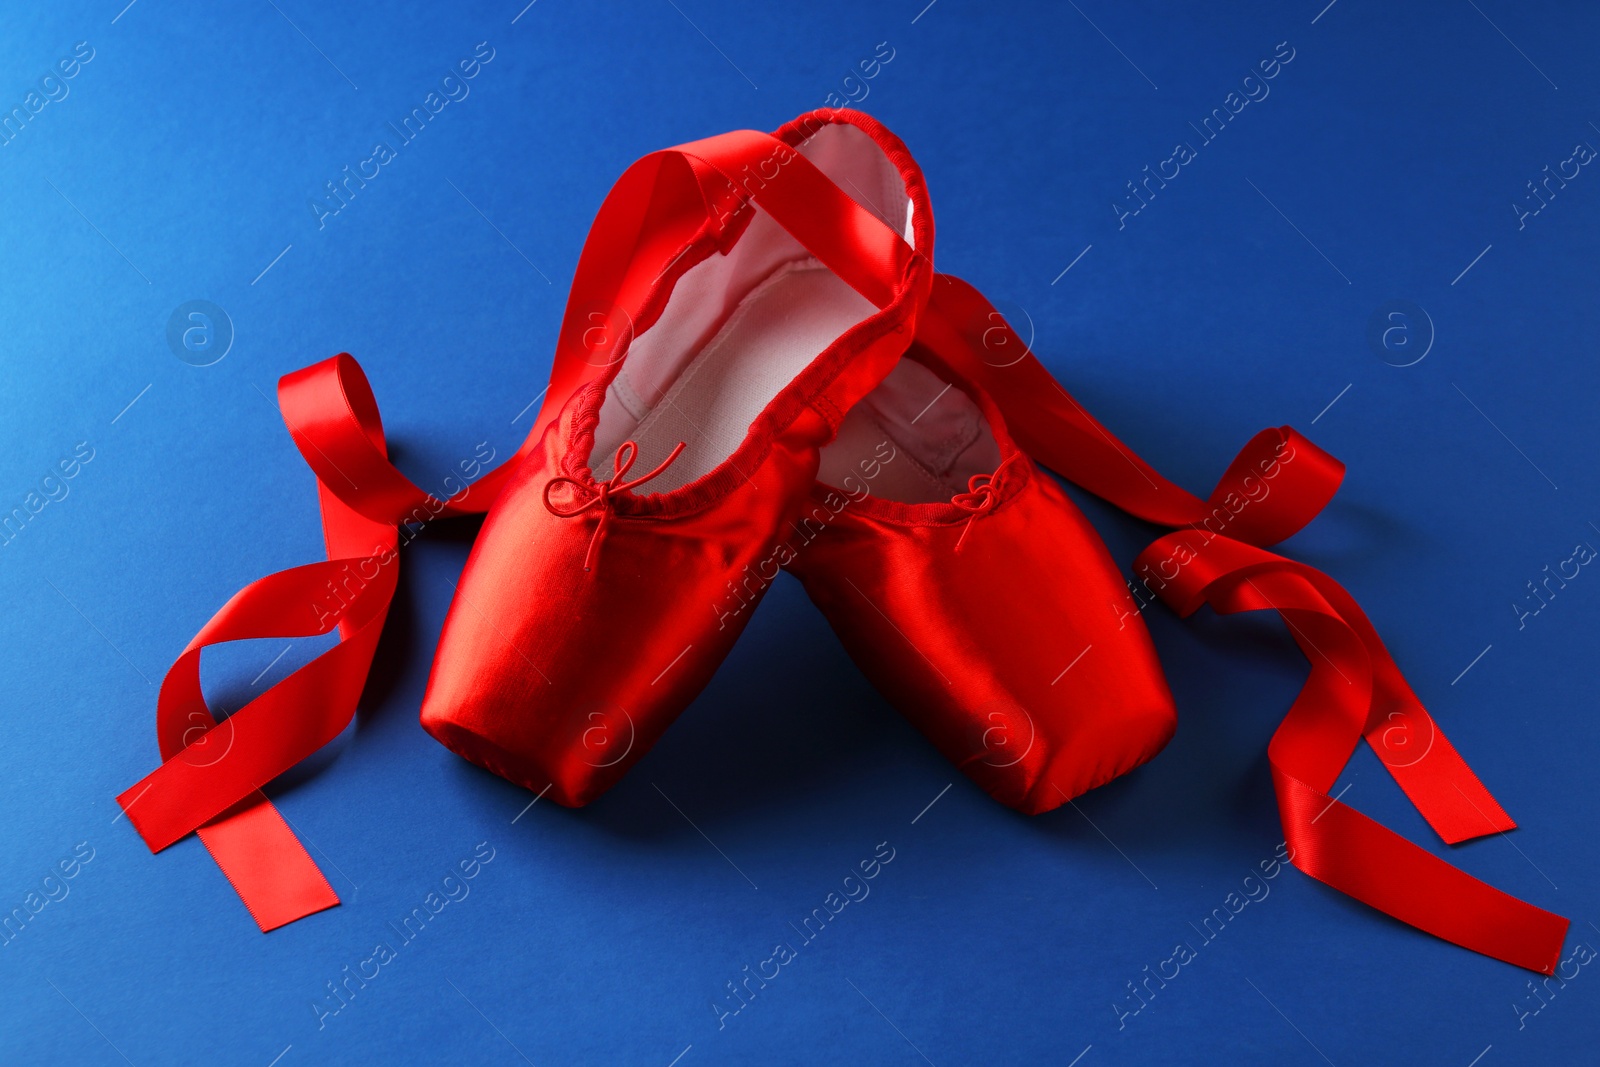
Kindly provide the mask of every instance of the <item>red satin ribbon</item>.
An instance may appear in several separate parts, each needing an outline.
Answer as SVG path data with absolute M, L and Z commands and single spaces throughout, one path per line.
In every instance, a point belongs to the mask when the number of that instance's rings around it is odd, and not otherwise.
M 1332 497 L 1343 477 L 1344 465 L 1288 427 L 1263 431 L 1247 443 L 1204 502 L 1161 476 L 1089 414 L 1045 369 L 980 293 L 957 278 L 939 275 L 916 344 L 992 394 L 1019 444 L 1056 473 L 1129 513 L 1158 524 L 1189 529 L 1157 540 L 1140 555 L 1135 568 L 1149 588 L 1185 617 L 1206 601 L 1221 613 L 1276 608 L 1312 665 L 1312 673 L 1268 748 L 1285 836 L 1300 870 L 1396 918 L 1463 947 L 1549 975 L 1556 966 L 1569 922 L 1476 880 L 1327 795 L 1363 734 L 1410 800 L 1444 841 L 1451 844 L 1516 827 L 1424 709 L 1355 599 L 1325 573 L 1254 547 L 1275 544 L 1305 526 Z
M 1160 474 L 1085 410 L 1045 368 L 980 292 L 957 277 L 939 274 L 915 340 L 917 347 L 990 394 L 1001 410 L 1011 434 L 1026 453 L 1066 479 L 1135 516 L 1161 526 L 1202 528 L 1253 544 L 1270 546 L 1288 538 L 1314 518 L 1334 495 L 1344 476 L 1343 464 L 1289 427 L 1263 430 L 1246 443 L 1205 501 Z
M 417 487 L 388 462 L 379 412 L 366 379 L 355 359 L 342 354 L 286 376 L 279 385 L 280 405 L 294 441 L 316 474 L 328 560 L 271 574 L 243 588 L 210 619 L 167 672 L 158 697 L 157 728 L 163 764 L 117 798 L 137 832 L 155 852 L 196 831 L 264 932 L 336 904 L 338 899 L 261 787 L 335 738 L 352 719 L 397 581 L 400 524 L 485 511 L 510 464 L 491 472 L 468 489 L 472 502 L 438 500 Z M 210 645 L 255 638 L 291 638 L 324 634 L 338 626 L 339 643 L 273 686 L 218 725 L 206 705 L 200 686 L 199 653 Z
M 619 177 L 596 216 L 577 266 L 543 404 L 529 438 L 533 441 L 577 388 L 622 355 L 615 337 L 643 333 L 654 319 L 633 320 L 628 309 L 665 307 L 654 295 L 707 250 L 728 251 L 753 217 L 752 204 L 764 211 L 819 260 L 876 307 L 886 307 L 917 252 L 873 214 L 854 201 L 786 141 L 764 133 L 736 131 L 644 156 Z M 843 409 L 850 405 L 833 394 L 843 383 L 824 391 L 824 399 Z M 797 138 L 808 132 L 798 120 L 779 132 Z
M 1516 899 L 1455 868 L 1328 794 L 1363 733 L 1420 811 L 1448 843 L 1509 829 L 1515 825 L 1461 760 L 1412 693 L 1364 613 L 1344 589 L 1320 571 L 1226 537 L 1204 538 L 1180 531 L 1161 538 L 1142 553 L 1135 568 L 1159 584 L 1155 591 L 1183 617 L 1205 602 L 1221 614 L 1270 609 L 1278 611 L 1312 666 L 1310 677 L 1269 744 L 1268 753 L 1283 826 L 1294 864 L 1307 874 L 1394 917 L 1458 945 L 1547 975 L 1555 971 L 1569 923 L 1567 919 Z M 1429 745 L 1418 752 L 1385 744 L 1385 733 L 1397 729 Z

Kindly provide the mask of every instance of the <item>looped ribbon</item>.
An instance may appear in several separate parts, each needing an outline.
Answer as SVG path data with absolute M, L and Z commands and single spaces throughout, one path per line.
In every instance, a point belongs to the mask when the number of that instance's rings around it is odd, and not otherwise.
M 591 509 L 599 508 L 600 516 L 585 554 L 583 571 L 590 572 L 592 560 L 608 520 L 613 513 L 612 496 L 639 486 L 662 474 L 678 457 L 687 445 L 680 441 L 666 459 L 651 471 L 631 481 L 625 479 L 638 454 L 638 445 L 630 439 L 617 448 L 614 459 L 613 474 L 607 481 L 592 484 L 564 475 L 553 477 L 546 484 L 543 491 L 543 503 L 551 514 L 564 518 L 575 517 Z M 588 494 L 576 505 L 559 504 L 552 499 L 551 490 L 559 484 L 569 485 L 580 494 Z
M 157 730 L 163 764 L 116 799 L 151 851 L 159 851 L 195 831 L 264 932 L 339 903 L 338 897 L 261 787 L 332 740 L 351 722 L 397 583 L 402 528 L 436 518 L 484 512 L 522 453 L 443 501 L 415 486 L 389 462 L 378 409 L 365 376 L 352 356 L 341 354 L 285 376 L 279 383 L 279 405 L 297 449 L 316 474 L 328 560 L 273 573 L 242 588 L 197 633 L 163 678 L 158 698 Z M 305 637 L 327 633 L 338 627 L 339 642 L 218 723 L 207 706 L 200 685 L 200 655 L 207 646 L 248 639 Z
M 1149 546 L 1134 564 L 1145 585 L 1185 618 L 1205 602 L 1221 613 L 1276 609 L 1313 667 L 1304 687 L 1270 742 L 1268 753 L 1284 831 L 1295 867 L 1357 900 L 1454 944 L 1540 973 L 1553 974 L 1570 921 L 1490 887 L 1327 795 L 1363 735 L 1429 825 L 1449 845 L 1516 826 L 1467 765 L 1409 686 L 1366 615 L 1345 589 L 1321 571 L 1264 550 L 1304 527 L 1331 499 L 1343 479 L 1344 465 L 1289 427 L 1263 430 L 1247 443 L 1204 501 L 1161 476 L 1093 417 L 1056 381 L 977 290 L 950 275 L 939 275 L 916 339 L 920 358 L 940 362 L 990 393 L 1023 450 L 1064 478 L 1138 518 L 1177 529 Z
M 991 476 L 987 474 L 978 474 L 969 478 L 967 491 L 951 498 L 951 503 L 970 513 L 953 551 L 959 553 L 969 534 L 975 521 L 983 514 L 993 508 L 997 500 Z

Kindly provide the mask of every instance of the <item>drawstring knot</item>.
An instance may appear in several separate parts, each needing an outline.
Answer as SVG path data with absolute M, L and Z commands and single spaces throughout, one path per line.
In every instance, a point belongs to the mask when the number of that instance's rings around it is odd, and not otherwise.
M 663 462 L 646 474 L 631 480 L 625 480 L 638 454 L 638 447 L 635 441 L 627 440 L 615 452 L 613 474 L 609 479 L 592 486 L 573 478 L 562 475 L 549 479 L 544 488 L 543 497 L 545 506 L 551 514 L 565 518 L 574 517 L 595 508 L 600 509 L 600 517 L 586 551 L 583 570 L 590 571 L 593 558 L 604 529 L 614 509 L 612 498 L 617 493 L 634 488 L 658 476 L 677 459 L 686 446 L 681 441 Z M 558 505 L 551 497 L 551 490 L 559 483 L 563 483 L 588 496 L 579 503 Z
M 971 513 L 956 544 L 954 551 L 960 552 L 974 522 L 982 515 L 991 510 L 997 504 L 998 500 L 993 482 L 994 475 L 986 474 L 978 474 L 969 478 L 967 491 L 952 497 L 951 503 Z

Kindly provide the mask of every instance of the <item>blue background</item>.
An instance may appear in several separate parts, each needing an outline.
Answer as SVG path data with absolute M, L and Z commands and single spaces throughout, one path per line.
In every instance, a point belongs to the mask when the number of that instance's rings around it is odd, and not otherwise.
M 623 784 L 585 811 L 562 811 L 449 755 L 415 725 L 429 661 L 473 525 L 432 525 L 406 553 L 400 591 L 356 725 L 271 791 L 344 898 L 344 905 L 263 937 L 194 837 L 152 858 L 112 800 L 156 764 L 153 684 L 203 620 L 246 581 L 321 556 L 313 483 L 270 402 L 278 375 L 344 349 L 371 375 L 400 466 L 431 489 L 482 441 L 508 456 L 527 427 L 585 229 L 610 182 L 638 154 L 733 127 L 767 128 L 849 92 L 906 140 L 926 170 L 939 219 L 938 264 L 989 293 L 1083 402 L 1170 476 L 1201 492 L 1257 428 L 1292 422 L 1350 466 L 1341 496 L 1288 551 L 1338 577 L 1366 607 L 1419 694 L 1522 829 L 1447 851 L 1366 751 L 1340 780 L 1347 801 L 1497 886 L 1574 919 L 1567 950 L 1600 943 L 1594 642 L 1600 634 L 1600 580 L 1585 571 L 1520 628 L 1513 602 L 1584 540 L 1600 545 L 1594 371 L 1600 177 L 1587 168 L 1519 230 L 1524 184 L 1600 138 L 1594 7 L 1484 0 L 1427 4 L 1052 5 L 645 2 L 355 3 L 103 1 L 0 15 L 0 110 L 11 110 L 81 40 L 95 56 L 0 153 L 0 512 L 16 507 L 81 440 L 95 457 L 0 553 L 0 665 L 8 729 L 0 778 L 0 911 L 15 907 L 82 840 L 95 857 L 0 953 L 0 1062 L 63 1063 L 773 1063 L 1509 1063 L 1594 1055 L 1600 983 L 1586 968 L 1534 1015 L 1527 973 L 1428 938 L 1287 870 L 1136 1015 L 1126 986 L 1169 955 L 1281 840 L 1264 751 L 1306 668 L 1277 619 L 1148 616 L 1181 710 L 1179 736 L 1155 763 L 1059 811 L 1030 820 L 997 806 L 955 772 L 864 683 L 792 579 L 780 580 L 715 682 Z M 321 228 L 308 203 L 484 40 L 495 58 L 420 136 Z M 723 1030 L 709 1006 L 885 840 L 896 852 L 865 900 L 851 905 Z M 312 1004 L 482 841 L 496 856 L 429 928 L 321 1028 Z M 1121 230 L 1110 205 L 1285 40 L 1295 53 L 1269 87 Z M 231 710 L 323 647 L 307 640 L 227 648 L 206 662 L 214 702 Z M 203 369 L 176 359 L 165 332 L 175 307 L 200 298 L 225 308 L 236 336 L 224 360 Z M 1373 311 L 1398 298 L 1423 307 L 1437 337 L 1417 364 L 1428 323 L 1413 313 L 1388 350 L 1367 341 Z M 1154 531 L 1086 503 L 1124 567 Z M 845 79 L 882 41 L 895 55 L 869 82 Z

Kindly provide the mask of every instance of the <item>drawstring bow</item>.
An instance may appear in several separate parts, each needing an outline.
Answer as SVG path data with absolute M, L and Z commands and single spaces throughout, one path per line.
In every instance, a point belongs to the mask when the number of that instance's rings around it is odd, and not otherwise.
M 617 493 L 634 488 L 658 476 L 677 459 L 686 446 L 680 441 L 666 459 L 651 471 L 635 479 L 625 480 L 638 455 L 638 446 L 634 440 L 626 440 L 615 452 L 612 477 L 593 486 L 564 475 L 555 476 L 546 483 L 543 493 L 544 504 L 551 514 L 565 518 L 575 517 L 591 509 L 600 508 L 600 517 L 586 551 L 583 569 L 590 572 L 594 555 L 608 520 L 615 510 L 611 499 Z M 558 483 L 564 483 L 587 495 L 578 505 L 559 504 L 551 498 L 551 491 Z

